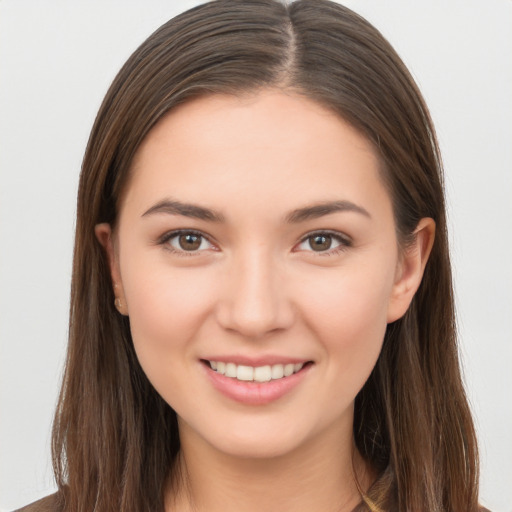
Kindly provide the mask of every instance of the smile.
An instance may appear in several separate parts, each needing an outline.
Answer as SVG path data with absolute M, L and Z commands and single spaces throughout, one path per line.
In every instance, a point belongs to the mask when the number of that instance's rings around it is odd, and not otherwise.
M 206 370 L 205 375 L 216 390 L 228 398 L 235 401 L 246 405 L 257 406 L 268 404 L 281 398 L 300 387 L 300 383 L 306 379 L 315 363 L 311 361 L 276 363 L 278 362 L 272 360 L 253 362 L 260 365 L 252 365 L 242 359 L 236 362 L 245 364 L 238 364 L 232 361 L 228 362 L 212 359 L 201 359 L 202 367 Z M 270 363 L 265 365 L 264 362 Z
M 220 361 L 208 361 L 211 369 L 224 376 L 247 382 L 267 382 L 280 379 L 284 377 L 288 377 L 300 371 L 303 367 L 305 363 L 296 363 L 268 365 L 255 367 L 244 365 L 238 365 L 234 363 L 228 363 Z

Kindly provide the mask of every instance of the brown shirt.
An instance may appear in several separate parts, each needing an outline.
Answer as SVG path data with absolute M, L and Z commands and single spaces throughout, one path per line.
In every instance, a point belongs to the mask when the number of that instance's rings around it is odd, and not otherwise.
M 56 493 L 39 500 L 22 508 L 18 509 L 13 512 L 61 512 L 63 509 L 63 504 Z M 365 512 L 369 510 L 364 503 L 359 504 L 353 512 Z M 490 512 L 487 508 L 481 507 L 479 512 Z
M 63 510 L 63 504 L 60 499 L 57 492 L 55 493 L 17 510 L 13 512 L 59 512 Z

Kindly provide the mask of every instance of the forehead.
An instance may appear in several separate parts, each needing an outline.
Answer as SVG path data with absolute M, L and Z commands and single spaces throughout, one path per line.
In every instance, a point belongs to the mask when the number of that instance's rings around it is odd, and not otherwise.
M 262 91 L 244 96 L 212 95 L 191 101 L 171 111 L 154 127 L 138 149 L 131 169 L 132 175 L 124 197 L 130 201 L 150 202 L 168 195 L 184 200 L 205 201 L 216 206 L 232 206 L 240 197 L 246 210 L 251 202 L 263 201 L 292 208 L 299 202 L 345 199 L 370 202 L 386 192 L 380 180 L 379 162 L 372 145 L 366 138 L 337 115 L 313 101 L 297 94 L 278 91 Z

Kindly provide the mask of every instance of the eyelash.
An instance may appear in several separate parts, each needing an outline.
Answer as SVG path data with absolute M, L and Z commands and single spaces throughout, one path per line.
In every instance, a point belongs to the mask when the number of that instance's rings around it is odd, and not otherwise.
M 169 242 L 174 238 L 178 237 L 181 235 L 194 235 L 200 237 L 205 240 L 210 244 L 213 245 L 209 238 L 202 232 L 191 229 L 185 229 L 181 230 L 177 230 L 169 232 L 164 235 L 158 239 L 158 244 L 167 246 L 165 248 L 174 254 L 187 257 L 194 256 L 201 252 L 200 250 L 193 251 L 179 250 L 171 246 Z
M 316 251 L 312 250 L 306 252 L 311 252 L 316 254 L 319 256 L 332 256 L 337 255 L 343 252 L 352 246 L 352 240 L 345 235 L 335 231 L 329 230 L 320 230 L 318 231 L 310 232 L 305 235 L 297 245 L 301 245 L 309 239 L 311 239 L 317 236 L 328 236 L 334 241 L 338 242 L 339 246 L 333 249 L 329 249 L 325 251 Z
M 306 252 L 315 253 L 320 256 L 331 256 L 339 254 L 352 246 L 352 242 L 347 236 L 335 231 L 327 230 L 320 230 L 318 231 L 310 232 L 303 236 L 300 241 L 294 248 L 300 245 L 316 236 L 326 236 L 339 243 L 339 245 L 333 249 L 329 249 L 325 251 L 315 251 L 312 249 Z M 189 251 L 183 250 L 179 250 L 171 246 L 169 242 L 173 239 L 182 235 L 194 235 L 200 237 L 205 240 L 210 244 L 213 245 L 208 236 L 199 231 L 190 229 L 183 229 L 169 232 L 160 237 L 157 242 L 160 245 L 165 245 L 167 250 L 179 256 L 183 256 L 187 257 L 194 256 L 202 252 L 202 250 Z

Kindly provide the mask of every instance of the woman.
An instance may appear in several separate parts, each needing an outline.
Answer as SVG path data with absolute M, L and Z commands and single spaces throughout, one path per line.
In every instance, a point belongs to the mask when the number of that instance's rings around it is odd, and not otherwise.
M 429 114 L 411 77 L 391 47 L 372 26 L 347 9 L 326 1 L 299 1 L 286 6 L 270 0 L 238 1 L 219 0 L 184 13 L 157 30 L 128 60 L 108 92 L 94 125 L 84 160 L 79 191 L 67 366 L 54 426 L 53 448 L 58 493 L 27 510 L 416 510 L 478 510 L 478 470 L 475 434 L 460 377 L 454 327 L 453 304 L 440 159 Z

